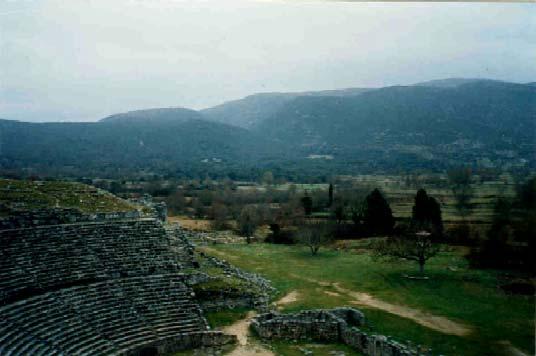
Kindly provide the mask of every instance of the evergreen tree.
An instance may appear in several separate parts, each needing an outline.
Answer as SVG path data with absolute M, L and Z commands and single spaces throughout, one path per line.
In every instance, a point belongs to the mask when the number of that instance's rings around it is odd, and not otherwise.
M 443 231 L 443 227 L 441 209 L 440 205 L 435 198 L 428 196 L 426 191 L 421 188 L 417 192 L 414 205 L 412 211 L 412 224 L 415 228 L 422 229 L 428 229 L 435 234 L 441 235 Z
M 333 203 L 333 184 L 330 183 L 329 185 L 328 194 L 328 207 L 331 207 Z
M 422 188 L 418 190 L 414 200 L 415 202 L 412 211 L 412 219 L 414 223 L 421 224 L 427 223 L 429 219 L 428 212 L 429 198 L 426 191 Z
M 259 215 L 254 206 L 245 206 L 241 211 L 240 215 L 237 222 L 240 233 L 246 237 L 246 242 L 249 244 L 254 233 L 257 228 L 260 224 L 260 219 Z
M 307 195 L 300 199 L 304 210 L 305 215 L 309 216 L 310 214 L 311 216 L 312 210 L 313 202 L 311 197 Z
M 364 212 L 364 223 L 369 232 L 373 234 L 390 234 L 394 225 L 394 219 L 391 208 L 379 190 L 376 187 L 366 198 L 366 206 Z

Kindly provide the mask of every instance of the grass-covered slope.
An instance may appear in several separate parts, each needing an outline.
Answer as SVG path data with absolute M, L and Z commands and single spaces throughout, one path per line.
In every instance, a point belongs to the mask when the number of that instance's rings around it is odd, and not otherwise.
M 137 207 L 113 195 L 84 184 L 72 182 L 52 181 L 39 181 L 0 179 L 0 205 L 9 210 L 24 210 L 54 208 L 69 208 L 76 209 L 84 213 L 111 212 L 129 211 L 136 210 Z

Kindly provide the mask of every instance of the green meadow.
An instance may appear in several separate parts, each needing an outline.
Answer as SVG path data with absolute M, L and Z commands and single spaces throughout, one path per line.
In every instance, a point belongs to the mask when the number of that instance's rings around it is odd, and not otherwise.
M 210 254 L 225 259 L 243 269 L 258 273 L 271 280 L 278 291 L 277 299 L 290 292 L 297 292 L 297 300 L 282 307 L 283 313 L 313 308 L 329 308 L 339 306 L 351 306 L 361 309 L 367 315 L 369 332 L 387 335 L 399 341 L 431 348 L 434 354 L 457 355 L 509 355 L 514 348 L 528 354 L 534 354 L 534 297 L 507 295 L 499 288 L 500 280 L 505 277 L 505 272 L 470 269 L 460 248 L 450 248 L 428 262 L 425 270 L 428 280 L 406 278 L 417 273 L 417 266 L 409 261 L 388 261 L 376 259 L 364 248 L 342 250 L 333 248 L 320 250 L 319 256 L 311 256 L 305 247 L 264 244 L 228 244 L 199 248 Z M 238 315 L 221 314 L 208 316 L 214 326 L 230 323 L 243 316 L 244 311 L 238 311 Z M 292 355 L 300 347 L 284 342 L 273 344 L 274 350 L 283 355 Z

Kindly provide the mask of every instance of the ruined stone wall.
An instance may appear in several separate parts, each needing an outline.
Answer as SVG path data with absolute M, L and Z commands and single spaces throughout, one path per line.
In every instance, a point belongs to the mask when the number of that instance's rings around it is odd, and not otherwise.
M 197 246 L 205 246 L 219 244 L 225 244 L 242 243 L 245 241 L 245 237 L 237 236 L 229 231 L 210 231 L 212 232 L 185 230 L 184 234 L 185 233 L 188 237 L 189 240 Z M 253 242 L 257 242 L 259 240 L 253 236 L 251 239 Z
M 197 258 L 193 258 L 193 265 L 198 268 L 201 264 L 207 267 L 214 267 L 221 271 L 223 276 L 237 278 L 242 280 L 253 288 L 246 290 L 227 290 L 223 289 L 206 291 L 197 290 L 196 297 L 197 300 L 205 310 L 217 310 L 230 309 L 240 307 L 253 308 L 260 312 L 267 312 L 269 308 L 270 297 L 275 291 L 270 282 L 264 278 L 257 274 L 246 272 L 232 265 L 226 261 L 202 253 L 197 253 Z M 184 247 L 191 255 L 195 255 L 195 246 L 191 239 L 194 232 L 182 228 L 177 224 L 169 224 L 165 227 L 170 237 L 172 237 L 171 241 Z M 188 283 L 191 287 L 208 282 L 215 278 L 201 271 L 189 274 Z M 255 288 L 255 292 L 251 291 Z
M 200 255 L 207 259 L 207 261 L 215 267 L 221 268 L 224 272 L 228 274 L 244 280 L 256 285 L 263 290 L 268 294 L 274 293 L 275 289 L 271 286 L 271 282 L 259 275 L 254 273 L 246 272 L 232 265 L 228 262 L 217 258 L 212 256 L 207 256 L 206 254 L 200 253 Z
M 354 348 L 365 355 L 380 356 L 424 355 L 425 354 L 381 335 L 369 334 L 359 328 L 365 326 L 365 318 L 363 313 L 353 308 L 338 308 L 329 310 L 315 310 L 305 311 L 293 314 L 281 314 L 273 312 L 260 315 L 252 321 L 251 328 L 263 339 L 286 339 L 290 340 L 307 339 L 334 343 L 341 342 Z
M 157 202 L 153 201 L 153 197 L 148 194 L 144 194 L 143 197 L 135 199 L 129 199 L 129 201 L 135 204 L 144 206 L 146 208 L 142 213 L 142 217 L 153 217 L 163 222 L 167 221 L 167 206 L 165 202 Z
M 248 307 L 253 308 L 260 312 L 267 312 L 269 309 L 270 296 L 274 294 L 276 290 L 271 285 L 270 281 L 257 274 L 246 272 L 232 265 L 226 261 L 200 253 L 201 257 L 203 257 L 208 264 L 223 270 L 224 274 L 236 278 L 241 279 L 259 291 L 258 293 L 254 293 L 247 291 L 243 291 L 239 294 L 234 293 L 229 293 L 224 290 L 219 291 L 217 295 L 210 298 L 204 298 L 203 305 L 213 310 L 218 310 L 226 308 L 239 307 Z

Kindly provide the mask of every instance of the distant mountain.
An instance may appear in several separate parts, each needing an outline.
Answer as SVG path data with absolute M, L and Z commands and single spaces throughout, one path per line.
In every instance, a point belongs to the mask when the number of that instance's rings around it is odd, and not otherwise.
M 299 92 L 263 93 L 251 95 L 241 99 L 227 102 L 207 109 L 201 110 L 201 113 L 209 120 L 220 122 L 246 128 L 250 128 L 273 115 L 287 103 L 298 97 L 307 96 L 351 96 L 358 95 L 369 90 L 365 88 L 351 88 L 347 89 L 319 91 Z
M 536 140 L 536 86 L 479 80 L 456 85 L 393 87 L 383 88 L 349 97 L 298 97 L 282 106 L 274 115 L 254 126 L 252 130 L 283 143 L 293 143 L 295 153 L 304 157 L 320 155 L 328 155 L 336 161 L 370 163 L 384 168 L 401 169 L 408 167 L 434 167 L 438 169 L 458 164 L 479 164 L 508 166 L 525 164 L 534 165 L 534 151 Z
M 481 82 L 485 82 L 490 83 L 490 82 L 499 83 L 506 83 L 501 81 L 488 79 L 466 78 L 448 78 L 444 79 L 432 80 L 414 84 L 414 86 L 425 86 L 429 87 L 448 88 L 452 88 L 457 87 L 461 85 Z
M 0 169 L 66 175 L 126 176 L 142 172 L 203 177 L 208 173 L 221 176 L 255 177 L 258 172 L 266 169 L 292 177 L 364 172 L 405 172 L 417 169 L 440 171 L 459 164 L 524 171 L 536 169 L 536 85 L 477 79 L 448 79 L 409 86 L 398 86 L 375 89 L 351 89 L 318 92 L 257 94 L 199 112 L 181 108 L 139 110 L 110 116 L 96 123 L 30 123 L 0 120 Z
M 129 122 L 139 121 L 155 123 L 169 123 L 182 121 L 182 122 L 194 119 L 203 119 L 203 116 L 198 112 L 193 110 L 182 108 L 158 108 L 154 109 L 149 109 L 132 111 L 124 113 L 116 114 L 107 117 L 100 120 L 100 122 Z
M 0 120 L 0 168 L 21 170 L 29 168 L 38 173 L 105 176 L 138 173 L 142 171 L 159 173 L 180 172 L 188 174 L 220 169 L 224 165 L 226 169 L 244 165 L 249 167 L 254 166 L 260 157 L 265 157 L 276 148 L 270 146 L 264 138 L 241 128 L 199 119 L 162 120 L 152 117 L 146 120 L 142 117 L 136 116 L 132 121 L 120 115 L 120 119 L 109 119 L 94 123 L 30 123 L 4 120 Z

